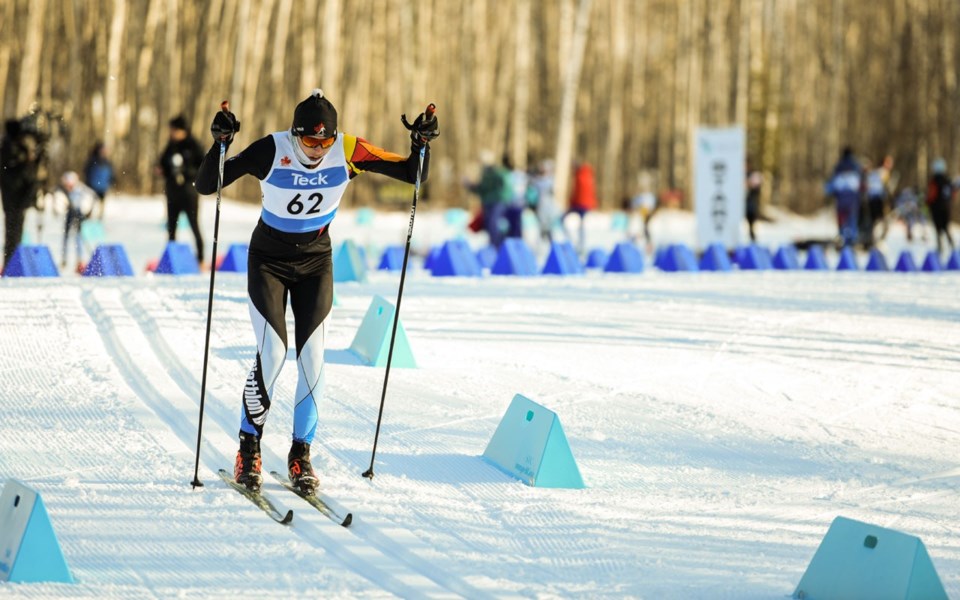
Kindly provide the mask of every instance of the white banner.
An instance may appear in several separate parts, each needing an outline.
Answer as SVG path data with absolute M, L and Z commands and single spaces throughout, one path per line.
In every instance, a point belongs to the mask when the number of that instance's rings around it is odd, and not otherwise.
M 694 175 L 694 193 L 693 198 L 696 212 L 698 249 L 702 250 L 712 243 L 721 243 L 730 250 L 739 244 L 742 224 L 745 219 L 745 133 L 742 127 L 720 129 L 698 128 L 695 134 Z

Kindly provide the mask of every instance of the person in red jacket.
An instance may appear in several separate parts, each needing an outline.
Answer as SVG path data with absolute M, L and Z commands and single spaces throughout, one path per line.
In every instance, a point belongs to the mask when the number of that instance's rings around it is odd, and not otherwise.
M 578 241 L 578 251 L 583 252 L 585 245 L 585 217 L 588 212 L 597 209 L 596 185 L 593 168 L 588 163 L 583 162 L 574 164 L 574 175 L 573 184 L 569 201 L 569 207 L 563 218 L 564 224 L 570 214 L 576 214 L 580 217 Z M 571 237 L 568 232 L 567 237 Z

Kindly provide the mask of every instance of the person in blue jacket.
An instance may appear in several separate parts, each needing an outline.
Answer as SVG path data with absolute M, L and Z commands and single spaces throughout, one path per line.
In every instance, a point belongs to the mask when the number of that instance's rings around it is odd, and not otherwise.
M 859 163 L 854 156 L 852 148 L 845 147 L 839 160 L 835 166 L 832 176 L 828 183 L 828 190 L 835 200 L 836 204 L 837 220 L 840 240 L 843 246 L 852 246 L 857 243 L 859 231 L 859 213 L 861 193 L 863 182 L 863 170 Z
M 106 195 L 111 187 L 116 183 L 113 166 L 107 155 L 106 145 L 101 141 L 97 141 L 90 152 L 84 167 L 84 180 L 87 186 L 96 193 L 98 199 L 96 213 L 97 218 L 102 219 L 103 215 Z

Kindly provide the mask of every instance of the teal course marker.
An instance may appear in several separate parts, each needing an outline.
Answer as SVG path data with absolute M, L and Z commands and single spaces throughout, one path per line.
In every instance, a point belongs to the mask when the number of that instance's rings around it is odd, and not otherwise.
M 924 545 L 919 538 L 889 529 L 837 516 L 834 520 L 816 552 L 794 593 L 793 598 L 809 600 L 840 598 L 901 599 L 906 600 L 947 600 L 947 596 Z
M 40 494 L 13 479 L 7 481 L 0 496 L 0 582 L 49 582 L 74 583 Z
M 350 346 L 350 350 L 371 366 L 386 366 L 388 357 L 391 333 L 396 312 L 394 305 L 379 295 L 375 295 Z M 397 326 L 391 363 L 391 367 L 408 368 L 416 368 L 416 363 L 402 321 Z
M 367 281 L 367 271 L 364 256 L 359 247 L 351 240 L 346 240 L 341 245 L 339 249 L 335 254 L 333 260 L 334 282 L 347 282 L 354 281 L 363 283 Z
M 558 417 L 554 412 L 521 395 L 516 393 L 483 454 L 483 458 L 505 472 L 534 487 L 584 489 L 585 485 Z

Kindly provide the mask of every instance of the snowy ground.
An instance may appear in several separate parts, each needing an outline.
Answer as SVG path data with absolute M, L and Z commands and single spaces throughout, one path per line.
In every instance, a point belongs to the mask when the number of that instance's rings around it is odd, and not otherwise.
M 209 276 L 148 276 L 142 267 L 164 249 L 163 208 L 157 198 L 118 198 L 108 205 L 106 237 L 125 246 L 139 274 L 126 279 L 0 279 L 0 405 L 0 483 L 17 478 L 41 492 L 77 584 L 0 584 L 0 596 L 12 598 L 438 597 L 781 598 L 791 595 L 833 518 L 842 515 L 921 537 L 950 597 L 960 597 L 960 360 L 960 274 L 799 272 L 667 273 L 520 278 L 434 278 L 418 268 L 407 277 L 401 315 L 419 368 L 392 370 L 374 480 L 359 476 L 369 463 L 384 369 L 362 366 L 347 350 L 375 293 L 394 301 L 399 275 L 372 271 L 368 282 L 338 284 L 327 349 L 327 389 L 314 456 L 325 490 L 357 515 L 350 530 L 338 527 L 268 480 L 265 494 L 296 513 L 291 527 L 280 526 L 218 480 L 215 470 L 233 464 L 243 381 L 254 356 L 242 274 L 218 273 L 199 472 L 206 487 L 192 491 Z M 588 488 L 566 491 L 527 487 L 479 459 L 511 399 L 519 392 L 557 412 Z M 376 214 L 371 222 L 345 210 L 332 227 L 335 244 L 349 238 L 367 246 L 373 262 L 378 248 L 405 238 L 407 214 Z M 265 469 L 282 469 L 288 447 L 296 369 L 290 363 L 281 376 L 263 445 Z M 829 238 L 834 229 L 827 214 L 817 219 L 781 218 L 759 226 L 761 241 L 774 245 L 797 237 Z M 225 201 L 219 248 L 247 240 L 257 209 Z M 417 215 L 415 245 L 421 251 L 457 232 L 441 213 L 426 208 Z M 668 211 L 653 221 L 656 242 L 693 241 L 691 215 Z M 589 220 L 590 245 L 610 246 L 620 237 L 607 214 Z M 888 261 L 906 246 L 897 228 L 887 240 Z M 210 247 L 214 203 L 203 206 Z M 59 257 L 50 222 L 43 237 Z

